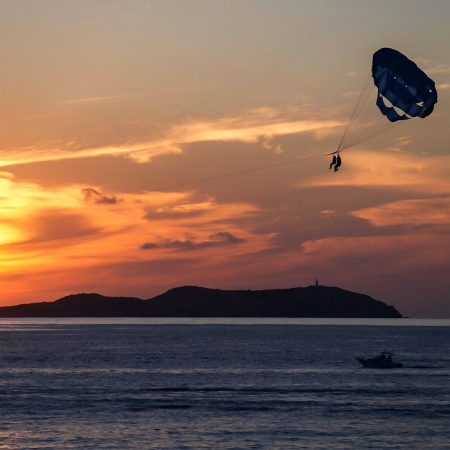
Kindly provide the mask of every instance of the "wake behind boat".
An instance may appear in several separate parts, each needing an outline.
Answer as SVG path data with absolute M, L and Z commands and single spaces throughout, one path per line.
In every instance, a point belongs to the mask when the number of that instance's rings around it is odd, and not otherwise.
M 403 364 L 394 360 L 393 358 L 395 355 L 389 352 L 381 352 L 380 354 L 372 358 L 366 358 L 358 357 L 356 358 L 364 367 L 371 368 L 389 369 L 390 368 L 399 368 L 403 367 Z

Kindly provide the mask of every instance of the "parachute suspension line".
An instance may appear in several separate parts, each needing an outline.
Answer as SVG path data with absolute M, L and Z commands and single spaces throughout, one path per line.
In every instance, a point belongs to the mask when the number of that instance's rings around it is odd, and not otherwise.
M 362 142 L 390 129 L 393 124 L 392 122 L 386 122 L 386 118 L 381 115 L 375 103 L 377 93 L 372 82 L 372 74 L 369 72 L 361 90 L 354 108 L 337 148 L 336 153 Z
M 359 117 L 357 118 L 355 126 L 352 131 L 349 135 L 347 141 L 343 144 L 347 147 L 351 141 L 357 140 L 365 134 L 368 133 L 373 126 L 379 119 L 379 113 L 373 105 L 372 103 L 372 99 L 370 96 L 370 102 L 361 113 Z
M 363 116 L 370 106 L 371 102 L 370 99 L 370 95 L 371 77 L 369 73 L 362 87 L 361 92 L 361 98 L 357 109 L 354 115 L 350 124 L 346 138 L 354 134 L 357 129 L 359 125 L 359 118 Z M 344 140 L 345 143 L 345 137 Z
M 359 126 L 358 126 L 344 145 L 345 148 L 348 148 L 389 130 L 395 123 L 385 120 L 384 116 L 380 116 L 378 109 L 372 105 L 372 99 L 369 107 L 369 111 L 364 113 Z
M 370 75 L 368 75 L 368 79 L 364 85 L 363 90 L 363 97 L 357 112 L 354 117 L 347 136 L 354 134 L 362 127 L 363 118 L 367 117 L 367 113 L 372 111 L 372 102 L 370 86 Z
M 373 98 L 374 94 L 370 80 L 370 73 L 368 77 L 369 81 L 365 84 L 363 101 L 361 102 L 357 112 L 354 117 L 351 125 L 345 139 L 341 145 L 341 147 L 348 148 L 351 142 L 358 140 L 372 128 L 373 123 L 377 121 L 379 114 L 376 108 L 373 104 Z
M 209 177 L 202 178 L 195 180 L 190 181 L 166 186 L 158 187 L 151 189 L 152 191 L 159 192 L 168 191 L 179 188 L 183 187 L 192 186 L 199 184 L 241 175 L 252 173 L 265 170 L 272 168 L 280 167 L 308 160 L 318 158 L 324 155 L 309 155 L 302 157 L 289 160 L 285 160 L 280 162 L 262 166 L 252 168 L 234 172 L 230 172 Z
M 369 74 L 363 85 L 361 89 L 356 103 L 354 107 L 343 134 L 337 147 L 337 153 L 341 150 L 346 137 L 349 132 L 354 125 L 354 119 L 358 112 L 360 108 L 361 104 L 363 104 L 368 85 L 370 82 L 370 74 Z
M 366 134 L 348 143 L 348 144 L 341 148 L 341 150 L 343 150 L 349 148 L 375 136 L 387 131 L 393 127 L 397 123 L 393 123 L 389 122 L 389 123 L 383 125 L 379 127 L 372 130 Z

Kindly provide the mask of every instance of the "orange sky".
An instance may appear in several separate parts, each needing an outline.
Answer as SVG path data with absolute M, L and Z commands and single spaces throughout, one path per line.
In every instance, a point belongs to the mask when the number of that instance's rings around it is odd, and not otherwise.
M 312 284 L 317 277 L 323 283 L 363 292 L 397 306 L 404 315 L 450 318 L 450 163 L 448 121 L 450 110 L 450 45 L 447 38 L 450 3 L 441 0 L 418 4 L 404 16 L 408 1 L 369 3 L 347 0 L 337 4 L 319 1 L 247 1 L 238 6 L 232 2 L 98 1 L 73 3 L 48 0 L 41 2 L 3 2 L 1 51 L 4 59 L 0 75 L 2 86 L 0 145 L 0 281 L 3 305 L 54 299 L 75 292 L 97 292 L 107 295 L 133 295 L 146 299 L 176 285 L 191 284 L 223 288 L 278 288 Z M 336 174 L 328 172 L 328 157 L 320 156 L 336 148 L 358 93 L 370 69 L 372 52 L 383 46 L 398 48 L 419 64 L 438 84 L 439 102 L 434 113 L 426 119 L 414 119 L 343 152 L 343 168 Z M 433 30 L 418 42 L 413 30 L 419 24 Z M 233 176 L 219 176 L 273 165 L 277 167 Z

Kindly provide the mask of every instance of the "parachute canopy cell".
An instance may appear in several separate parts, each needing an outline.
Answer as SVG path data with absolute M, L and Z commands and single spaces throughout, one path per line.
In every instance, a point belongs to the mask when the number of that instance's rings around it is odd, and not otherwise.
M 373 54 L 372 75 L 375 85 L 378 89 L 377 101 L 376 103 L 382 114 L 386 116 L 390 122 L 395 122 L 401 120 L 405 120 L 415 117 L 424 118 L 431 114 L 437 101 L 437 93 L 434 81 L 427 76 L 414 62 L 398 51 L 390 48 L 382 48 Z M 392 105 L 386 104 L 386 99 Z

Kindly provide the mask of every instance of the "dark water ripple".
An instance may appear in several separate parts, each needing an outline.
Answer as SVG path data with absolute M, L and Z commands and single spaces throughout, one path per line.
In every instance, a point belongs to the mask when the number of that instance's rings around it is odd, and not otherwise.
M 162 325 L 130 324 L 125 320 L 118 324 L 30 324 L 25 321 L 0 327 L 0 448 L 11 449 L 354 449 L 450 449 L 450 327 L 403 326 L 239 325 Z M 375 353 L 381 350 L 392 350 L 406 363 L 403 369 L 380 371 L 360 368 L 354 356 Z

